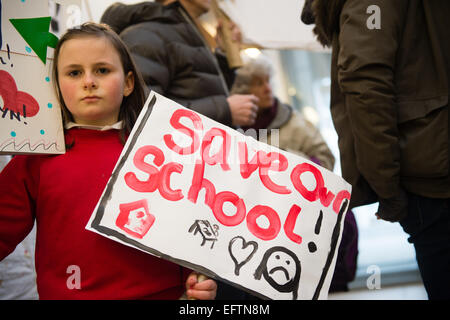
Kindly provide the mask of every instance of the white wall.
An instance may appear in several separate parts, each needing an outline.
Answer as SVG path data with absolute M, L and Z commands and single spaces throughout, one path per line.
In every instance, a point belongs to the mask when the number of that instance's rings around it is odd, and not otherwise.
M 85 16 L 84 16 L 86 20 L 90 20 L 95 22 L 99 22 L 100 18 L 107 7 L 116 2 L 119 2 L 127 4 L 130 4 L 142 2 L 145 0 L 82 0 L 82 5 Z M 153 0 L 148 0 L 151 1 Z

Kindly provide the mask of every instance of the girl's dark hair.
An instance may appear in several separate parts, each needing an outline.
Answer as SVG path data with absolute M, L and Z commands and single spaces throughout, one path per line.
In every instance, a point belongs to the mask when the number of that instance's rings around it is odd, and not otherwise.
M 123 143 L 127 136 L 131 131 L 145 102 L 146 96 L 146 88 L 143 79 L 136 66 L 127 47 L 121 39 L 108 25 L 90 22 L 88 22 L 74 28 L 67 30 L 65 34 L 61 37 L 54 51 L 54 58 L 52 70 L 56 95 L 61 107 L 64 125 L 73 120 L 73 117 L 67 108 L 63 99 L 59 85 L 58 70 L 58 60 L 62 46 L 66 41 L 77 38 L 90 37 L 106 38 L 118 52 L 123 68 L 125 76 L 130 70 L 134 77 L 134 88 L 131 94 L 123 98 L 119 113 L 119 121 L 123 120 L 123 127 L 120 132 Z

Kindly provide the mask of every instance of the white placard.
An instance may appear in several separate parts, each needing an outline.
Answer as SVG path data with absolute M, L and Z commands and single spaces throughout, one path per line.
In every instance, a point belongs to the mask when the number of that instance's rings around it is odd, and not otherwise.
M 247 290 L 263 298 L 278 299 L 326 299 L 333 273 L 351 188 L 342 178 L 310 161 L 253 139 L 184 107 L 152 91 L 127 142 L 105 190 L 86 228 L 117 241 L 190 268 Z
M 68 26 L 67 22 L 73 18 L 67 11 L 68 6 L 79 7 L 81 0 L 65 0 L 5 1 L 0 1 L 1 14 L 0 30 L 0 153 L 12 154 L 27 153 L 61 154 L 65 152 L 64 134 L 60 107 L 56 97 L 51 73 L 53 49 L 58 39 L 57 35 L 63 33 Z

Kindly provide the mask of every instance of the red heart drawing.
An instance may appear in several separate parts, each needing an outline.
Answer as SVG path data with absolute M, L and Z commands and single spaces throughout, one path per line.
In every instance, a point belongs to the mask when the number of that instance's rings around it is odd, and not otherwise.
M 0 70 L 0 95 L 4 102 L 4 110 L 8 109 L 12 111 L 19 114 L 23 117 L 32 117 L 36 115 L 39 111 L 39 105 L 37 101 L 29 94 L 22 91 L 18 91 L 14 78 L 7 72 L 3 70 Z

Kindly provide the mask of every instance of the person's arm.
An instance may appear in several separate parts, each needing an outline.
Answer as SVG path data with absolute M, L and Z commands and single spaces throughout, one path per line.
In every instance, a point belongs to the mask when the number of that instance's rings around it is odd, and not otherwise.
M 357 167 L 379 197 L 380 201 L 380 209 L 384 206 L 383 213 L 379 213 L 385 220 L 398 220 L 404 213 L 406 206 L 404 192 L 400 185 L 400 151 L 397 124 L 397 113 L 395 85 L 396 54 L 401 41 L 404 17 L 407 10 L 408 1 L 402 0 L 395 1 L 385 0 L 348 0 L 344 5 L 340 18 L 338 65 L 337 64 L 339 86 L 345 96 L 346 112 L 350 120 L 349 130 L 352 130 L 355 142 L 356 162 Z M 371 16 L 371 12 L 367 12 L 369 7 L 375 5 L 379 8 L 381 23 L 379 29 L 369 29 L 367 22 Z M 400 202 L 392 206 L 383 204 L 384 199 L 388 201 Z
M 27 161 L 28 157 L 20 156 L 15 156 L 0 173 L 0 261 L 13 252 L 15 248 L 27 235 L 31 231 L 34 224 L 34 216 L 35 202 L 33 200 L 37 184 L 37 180 L 31 167 L 31 161 Z

